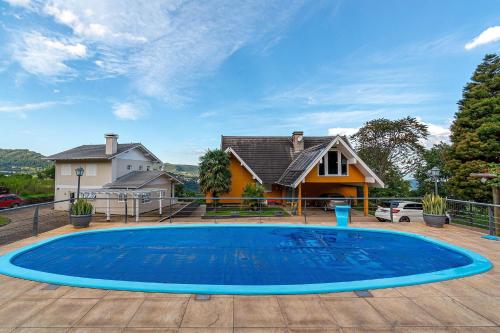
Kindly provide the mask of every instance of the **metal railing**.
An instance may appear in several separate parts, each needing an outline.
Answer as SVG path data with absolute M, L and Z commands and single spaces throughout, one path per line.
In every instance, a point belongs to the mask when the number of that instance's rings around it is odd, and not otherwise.
M 396 222 L 407 221 L 393 210 L 402 201 L 420 202 L 422 198 L 369 198 L 367 203 L 363 198 L 341 198 L 309 197 L 299 200 L 295 197 L 277 198 L 215 198 L 207 200 L 203 197 L 180 197 L 178 198 L 148 198 L 144 200 L 139 197 L 121 201 L 117 199 L 97 198 L 90 200 L 94 208 L 92 222 L 114 222 L 118 223 L 147 222 L 169 223 L 180 222 L 208 222 L 219 223 L 223 222 L 248 221 L 258 223 L 273 222 L 316 223 L 335 223 L 334 206 L 344 204 L 351 206 L 349 222 L 375 222 L 379 221 Z M 23 206 L 10 209 L 0 210 L 0 245 L 12 242 L 69 224 L 70 220 L 69 208 L 71 204 L 70 200 L 62 200 Z M 500 206 L 480 203 L 448 199 L 447 203 L 449 222 L 457 225 L 476 228 L 492 235 L 497 234 L 500 229 Z M 410 222 L 422 220 L 417 215 L 410 217 Z M 385 215 L 381 215 L 380 206 L 385 209 Z M 368 207 L 368 213 L 365 217 L 366 203 Z

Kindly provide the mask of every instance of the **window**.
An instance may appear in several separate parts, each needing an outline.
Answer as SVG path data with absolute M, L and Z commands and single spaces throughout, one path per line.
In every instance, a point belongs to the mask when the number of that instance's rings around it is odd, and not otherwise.
M 150 193 L 143 193 L 141 196 L 141 203 L 143 204 L 151 202 L 151 197 Z
M 71 176 L 72 172 L 71 171 L 71 164 L 62 164 L 61 167 L 61 176 Z
M 265 192 L 272 192 L 272 184 L 265 184 L 263 185 L 264 187 Z
M 139 165 L 139 166 L 138 170 L 141 171 L 143 170 L 143 165 Z
M 318 168 L 318 174 L 322 176 L 348 175 L 348 160 L 345 155 L 338 151 L 329 151 L 320 161 Z
M 118 198 L 118 202 L 125 202 L 127 197 L 126 194 L 127 193 L 119 193 Z
M 96 164 L 87 164 L 85 172 L 85 175 L 90 176 L 96 176 L 97 170 Z
M 81 198 L 89 200 L 93 200 L 96 199 L 96 193 L 94 192 L 81 192 L 80 195 Z
M 151 167 L 148 165 L 146 168 L 147 171 L 150 171 Z
M 132 165 L 128 164 L 130 165 L 127 165 L 127 170 L 130 170 L 128 171 L 132 170 Z

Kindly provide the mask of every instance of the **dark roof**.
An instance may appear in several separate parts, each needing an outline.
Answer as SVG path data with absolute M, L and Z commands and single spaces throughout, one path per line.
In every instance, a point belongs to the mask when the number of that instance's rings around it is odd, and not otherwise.
M 293 146 L 291 137 L 287 136 L 252 137 L 248 136 L 222 136 L 221 143 L 221 148 L 225 150 L 230 147 L 255 173 L 265 184 L 277 183 L 288 168 L 298 157 L 303 155 L 300 153 L 293 154 Z M 334 138 L 333 136 L 312 137 L 304 136 L 304 149 L 303 153 L 310 148 L 331 142 Z
M 109 159 L 119 154 L 132 148 L 142 146 L 142 144 L 138 143 L 130 143 L 126 144 L 117 144 L 117 153 L 110 155 L 105 155 L 105 144 L 91 145 L 84 145 L 73 148 L 50 156 L 49 156 L 44 159 L 51 160 L 70 160 L 93 159 Z
M 137 189 L 159 177 L 163 175 L 167 176 L 173 179 L 178 182 L 180 182 L 169 173 L 165 171 L 150 170 L 148 171 L 133 171 L 121 177 L 117 178 L 114 182 L 104 185 L 105 188 L 116 189 L 121 189 L 125 188 L 130 189 Z
M 277 182 L 278 184 L 286 186 L 291 186 L 302 175 L 315 159 L 319 157 L 326 147 L 328 146 L 329 142 L 327 142 L 322 144 L 311 147 L 300 152 L 285 171 Z

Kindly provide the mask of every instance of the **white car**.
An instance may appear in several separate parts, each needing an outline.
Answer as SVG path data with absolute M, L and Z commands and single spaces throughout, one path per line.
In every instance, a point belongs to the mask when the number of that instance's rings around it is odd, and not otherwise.
M 377 209 L 375 213 L 375 217 L 380 221 L 391 221 L 391 215 L 390 211 L 392 202 L 392 210 L 393 222 L 400 222 L 423 221 L 423 209 L 422 204 L 418 202 L 408 201 L 386 201 L 377 207 Z

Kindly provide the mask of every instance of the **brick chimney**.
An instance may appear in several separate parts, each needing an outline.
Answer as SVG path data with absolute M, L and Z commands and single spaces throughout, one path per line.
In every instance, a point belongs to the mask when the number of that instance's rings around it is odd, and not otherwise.
M 293 151 L 295 153 L 297 153 L 303 150 L 304 150 L 304 144 L 303 135 L 303 131 L 294 131 L 292 135 Z
M 117 150 L 117 145 L 118 135 L 113 133 L 107 133 L 106 135 L 105 133 L 105 138 L 106 142 L 105 147 L 105 154 L 107 155 L 111 155 L 116 154 Z

